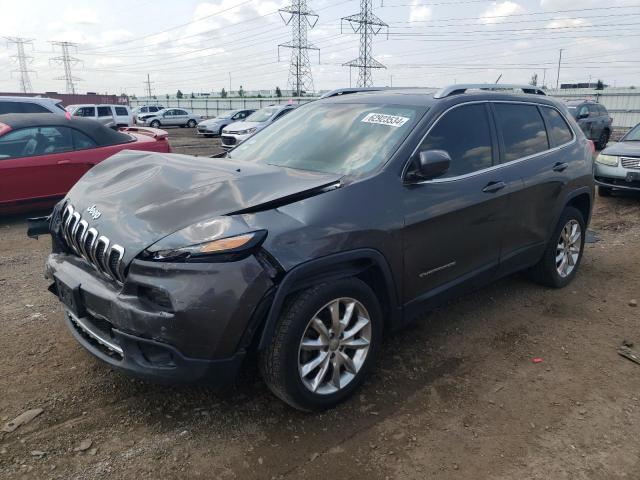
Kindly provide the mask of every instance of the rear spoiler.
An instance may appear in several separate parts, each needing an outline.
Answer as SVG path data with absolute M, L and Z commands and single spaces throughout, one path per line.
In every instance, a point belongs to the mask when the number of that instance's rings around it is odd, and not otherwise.
M 123 132 L 134 133 L 150 136 L 156 139 L 164 139 L 168 137 L 168 132 L 164 131 L 164 130 L 146 127 L 121 127 L 119 130 Z

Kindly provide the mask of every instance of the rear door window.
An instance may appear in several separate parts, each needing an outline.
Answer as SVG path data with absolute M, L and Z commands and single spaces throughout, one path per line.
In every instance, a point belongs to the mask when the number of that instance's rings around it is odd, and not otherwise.
M 29 103 L 21 103 L 23 113 L 51 113 L 50 111 L 41 105 L 40 105 L 36 103 L 32 103 L 28 102 Z
M 536 105 L 501 103 L 495 103 L 496 120 L 498 129 L 502 136 L 504 145 L 504 161 L 508 162 L 539 153 L 549 149 L 549 144 L 544 123 Z
M 128 116 L 128 112 L 126 108 L 124 107 L 115 107 L 115 109 L 116 115 L 121 116 Z
M 472 104 L 455 108 L 446 114 L 436 123 L 420 146 L 420 150 L 443 150 L 449 153 L 451 160 L 450 168 L 441 178 L 460 176 L 490 167 L 493 163 L 493 147 L 488 115 L 485 104 Z
M 559 112 L 553 108 L 547 107 L 540 107 L 540 109 L 547 125 L 547 129 L 550 141 L 552 147 L 560 146 L 569 142 L 573 139 L 573 134 L 568 124 Z
M 98 117 L 104 117 L 113 116 L 112 112 L 111 107 L 107 106 L 99 106 L 97 110 L 98 110 Z

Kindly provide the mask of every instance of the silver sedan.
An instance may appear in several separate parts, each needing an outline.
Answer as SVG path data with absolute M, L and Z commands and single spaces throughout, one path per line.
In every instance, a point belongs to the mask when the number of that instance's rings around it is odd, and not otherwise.
M 158 128 L 162 126 L 177 126 L 195 128 L 201 117 L 180 108 L 167 108 L 154 113 L 141 114 L 136 119 L 136 123 L 154 128 Z

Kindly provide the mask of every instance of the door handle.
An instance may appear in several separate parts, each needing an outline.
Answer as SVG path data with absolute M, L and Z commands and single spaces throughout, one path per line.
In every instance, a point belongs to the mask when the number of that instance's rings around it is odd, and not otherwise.
M 483 192 L 488 193 L 494 193 L 506 187 L 506 183 L 502 181 L 492 181 L 487 184 L 482 190 Z
M 58 160 L 57 163 L 59 165 L 67 164 L 71 163 L 71 160 L 67 159 L 61 159 L 63 160 Z
M 553 167 L 553 171 L 560 172 L 564 171 L 567 167 L 568 169 L 568 163 L 562 162 L 557 162 Z

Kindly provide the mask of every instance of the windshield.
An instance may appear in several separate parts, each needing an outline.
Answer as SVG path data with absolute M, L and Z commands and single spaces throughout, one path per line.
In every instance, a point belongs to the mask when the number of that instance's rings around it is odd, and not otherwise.
M 230 110 L 221 113 L 215 118 L 220 119 L 227 119 L 232 117 L 237 111 L 238 110 Z
M 279 107 L 267 107 L 262 109 L 255 112 L 246 118 L 245 122 L 264 122 L 268 120 L 277 112 Z
M 640 124 L 638 124 L 627 133 L 621 140 L 622 141 L 640 141 Z
M 258 133 L 233 150 L 229 156 L 235 159 L 305 170 L 344 174 L 371 171 L 388 160 L 424 112 L 425 108 L 387 105 L 330 103 L 312 103 L 297 109 Z

